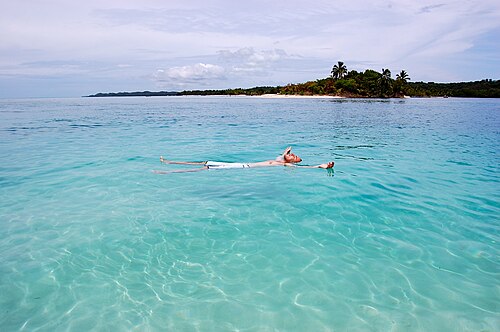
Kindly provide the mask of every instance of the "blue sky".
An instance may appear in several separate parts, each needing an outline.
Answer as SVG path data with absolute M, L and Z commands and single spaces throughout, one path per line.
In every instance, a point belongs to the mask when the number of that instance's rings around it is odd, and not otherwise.
M 69 97 L 101 92 L 152 90 L 170 90 L 249 87 L 263 85 L 281 85 L 328 77 L 331 67 L 339 60 L 344 61 L 348 68 L 357 70 L 390 68 L 394 75 L 404 68 L 413 81 L 449 82 L 478 80 L 486 78 L 500 79 L 500 0 L 460 0 L 336 1 L 256 0 L 252 1 L 204 0 L 163 1 L 155 0 L 88 0 L 79 2 L 63 0 L 17 0 L 3 2 L 0 14 L 0 98 L 33 97 Z

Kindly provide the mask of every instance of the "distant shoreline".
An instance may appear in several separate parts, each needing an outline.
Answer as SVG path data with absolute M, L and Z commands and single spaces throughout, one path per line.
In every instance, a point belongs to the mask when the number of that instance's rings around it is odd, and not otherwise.
M 132 92 L 120 92 L 118 93 L 99 93 L 94 95 L 82 96 L 92 98 L 111 97 L 179 97 L 189 97 L 193 96 L 206 97 L 212 97 L 216 96 L 225 97 L 244 97 L 278 99 L 297 99 L 301 98 L 308 99 L 340 99 L 349 98 L 344 96 L 328 95 L 311 95 L 289 94 L 257 94 L 253 95 L 241 94 L 184 94 L 176 92 L 171 92 L 165 93 L 161 92 L 157 94 L 153 92 L 144 93 Z
M 168 94 L 170 95 L 162 94 L 155 95 L 153 94 L 144 94 L 144 95 L 133 93 L 129 94 L 125 93 L 108 93 L 104 94 L 100 94 L 84 96 L 82 97 L 87 98 L 92 98 L 115 97 L 227 97 L 254 98 L 277 99 L 345 99 L 350 97 L 327 95 L 310 95 L 288 94 L 263 94 L 259 95 L 231 94 L 203 94 L 198 95 L 192 94 L 187 95 L 181 94 Z
M 181 94 L 175 95 L 124 95 L 122 94 L 118 95 L 110 94 L 95 96 L 96 95 L 80 96 L 83 98 L 96 98 L 131 97 L 143 97 L 148 98 L 153 97 L 193 97 L 208 98 L 213 97 L 236 98 L 250 98 L 273 99 L 422 99 L 437 98 L 441 99 L 446 98 L 469 98 L 467 97 L 459 97 L 437 96 L 431 96 L 425 97 L 417 96 L 413 97 L 411 96 L 391 97 L 387 98 L 379 97 L 370 97 L 348 96 L 319 95 L 313 95 L 273 94 L 251 95 L 240 94 L 236 95 L 232 94 L 225 94 L 195 95 L 194 94 L 186 95 Z
M 396 80 L 391 80 L 388 87 L 383 88 L 376 72 L 368 71 L 364 73 L 353 73 L 358 80 L 353 78 L 334 80 L 330 78 L 296 84 L 291 84 L 284 86 L 263 86 L 243 89 L 242 88 L 215 90 L 211 89 L 205 90 L 173 91 L 144 91 L 99 93 L 83 97 L 146 97 L 169 96 L 248 96 L 266 98 L 364 98 L 372 99 L 387 98 L 428 97 L 445 97 L 486 98 L 500 98 L 500 80 L 486 80 L 470 82 L 451 83 L 417 82 L 403 82 Z M 390 91 L 385 93 L 383 89 Z

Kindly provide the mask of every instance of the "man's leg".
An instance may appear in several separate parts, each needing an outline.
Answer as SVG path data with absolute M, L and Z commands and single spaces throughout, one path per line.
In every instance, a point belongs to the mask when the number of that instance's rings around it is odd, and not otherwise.
M 200 168 L 185 170 L 181 170 L 169 171 L 165 171 L 153 170 L 152 172 L 156 174 L 161 174 L 178 173 L 196 172 L 197 172 L 205 170 L 208 170 L 208 167 L 204 167 Z
M 204 165 L 207 163 L 205 162 L 190 162 L 176 161 L 172 161 L 164 159 L 163 156 L 160 156 L 160 160 L 162 163 L 171 164 L 191 165 Z

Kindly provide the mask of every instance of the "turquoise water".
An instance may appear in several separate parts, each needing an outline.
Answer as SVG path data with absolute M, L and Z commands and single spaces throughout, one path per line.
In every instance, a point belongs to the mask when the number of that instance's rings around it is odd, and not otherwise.
M 131 331 L 498 331 L 500 324 L 499 182 L 500 100 L 454 99 L 362 100 L 173 97 L 163 98 L 0 100 L 0 330 L 5 331 Z M 259 161 L 273 158 L 290 144 L 308 165 L 336 160 L 334 175 L 319 169 L 273 168 L 220 170 L 162 175 L 154 174 L 150 170 L 179 170 L 187 167 L 160 164 L 159 155 L 175 160 Z

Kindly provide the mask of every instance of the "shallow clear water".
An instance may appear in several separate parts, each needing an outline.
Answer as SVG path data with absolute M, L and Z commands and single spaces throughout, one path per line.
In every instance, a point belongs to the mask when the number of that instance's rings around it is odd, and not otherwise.
M 0 100 L 0 327 L 2 331 L 112 330 L 231 331 L 496 331 L 500 325 L 499 171 L 500 101 L 471 99 L 359 100 L 174 97 L 160 98 Z M 308 165 L 336 160 L 334 176 L 321 169 L 272 168 L 204 171 L 195 173 L 153 174 L 151 170 L 178 170 L 186 167 L 160 164 L 159 155 L 175 160 L 259 161 L 273 158 L 290 144 Z

